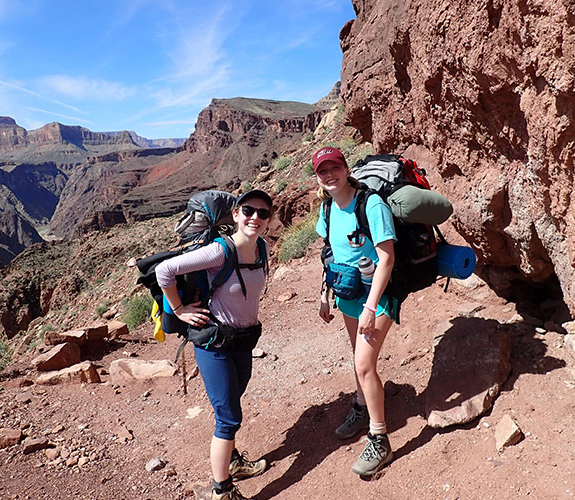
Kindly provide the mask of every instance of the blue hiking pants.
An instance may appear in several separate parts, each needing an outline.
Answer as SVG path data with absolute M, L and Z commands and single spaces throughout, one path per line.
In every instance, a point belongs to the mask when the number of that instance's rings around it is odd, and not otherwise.
M 240 403 L 240 399 L 244 392 L 251 377 L 252 369 L 252 351 L 233 351 L 218 348 L 207 349 L 194 346 L 196 361 L 205 386 L 206 391 L 215 412 L 215 429 L 214 436 L 226 440 L 233 440 L 242 422 L 242 411 Z

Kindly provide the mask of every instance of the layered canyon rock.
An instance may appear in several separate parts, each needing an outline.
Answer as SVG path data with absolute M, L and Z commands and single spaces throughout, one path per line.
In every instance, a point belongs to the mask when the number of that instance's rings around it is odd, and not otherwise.
M 575 213 L 573 152 L 575 148 L 575 8 L 568 2 L 557 0 L 534 4 L 517 0 L 456 3 L 399 2 L 386 0 L 352 0 L 358 18 L 345 24 L 340 36 L 343 53 L 342 92 L 347 119 L 380 152 L 404 152 L 426 167 L 435 187 L 451 199 L 455 207 L 454 226 L 475 249 L 479 259 L 479 272 L 496 290 L 513 298 L 515 292 L 541 283 L 549 288 L 557 281 L 566 304 L 575 314 Z
M 314 131 L 326 110 L 326 105 L 318 105 L 257 99 L 236 98 L 232 99 L 215 99 L 199 115 L 195 131 L 186 142 L 182 151 L 165 152 L 162 157 L 157 150 L 116 153 L 92 158 L 73 171 L 49 227 L 56 236 L 69 238 L 77 233 L 111 226 L 115 224 L 171 215 L 184 209 L 191 194 L 200 190 L 217 188 L 231 191 L 239 188 L 242 182 L 254 179 L 259 172 L 271 168 L 276 158 L 299 147 L 303 136 Z
M 76 179 L 84 177 L 84 170 L 100 162 L 108 166 L 121 162 L 127 157 L 141 159 L 139 168 L 145 170 L 151 164 L 149 157 L 156 163 L 183 144 L 184 139 L 148 140 L 130 131 L 114 132 L 94 132 L 82 127 L 52 123 L 30 132 L 18 125 L 11 117 L 0 117 L 0 213 L 17 211 L 17 217 L 37 229 L 45 227 L 52 218 L 64 190 L 72 177 L 72 187 L 65 191 L 65 198 L 74 197 Z M 69 230 L 64 230 L 62 235 L 58 235 L 58 216 L 55 224 L 56 230 L 51 236 L 69 236 L 83 220 L 87 210 L 92 220 L 84 221 L 85 229 L 107 227 L 125 221 L 121 211 L 116 211 L 112 208 L 119 195 L 113 194 L 113 203 L 109 204 L 110 196 L 102 196 L 94 206 L 81 204 L 65 216 L 72 216 Z M 12 233 L 0 234 L 0 240 L 10 240 L 10 250 L 4 242 L 0 243 L 0 265 L 4 265 L 30 243 L 25 239 L 15 239 Z M 128 179 L 121 178 L 117 183 L 122 194 L 138 183 L 137 175 L 128 174 Z M 90 190 L 90 180 L 102 174 L 102 168 L 92 168 L 81 188 Z M 106 174 L 97 180 L 101 183 L 106 181 Z M 117 172 L 112 171 L 107 177 L 115 177 Z M 114 191 L 116 187 L 110 186 L 109 191 Z
M 11 206 L 7 206 L 6 208 L 0 211 L 0 268 L 6 265 L 17 255 L 27 247 L 43 240 L 33 226 L 26 220 Z

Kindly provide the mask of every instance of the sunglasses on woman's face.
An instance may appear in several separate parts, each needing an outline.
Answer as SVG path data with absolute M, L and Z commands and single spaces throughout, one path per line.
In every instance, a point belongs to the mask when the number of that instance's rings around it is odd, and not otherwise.
M 267 220 L 270 216 L 270 209 L 260 208 L 256 209 L 256 208 L 249 205 L 242 205 L 241 208 L 242 214 L 247 217 L 252 217 L 256 212 L 258 217 L 262 220 Z

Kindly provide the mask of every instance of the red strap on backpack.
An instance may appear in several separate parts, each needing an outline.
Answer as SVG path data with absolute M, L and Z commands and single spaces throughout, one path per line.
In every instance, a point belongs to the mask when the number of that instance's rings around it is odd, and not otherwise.
M 404 167 L 404 172 L 407 177 L 409 181 L 417 184 L 426 189 L 430 189 L 431 188 L 429 183 L 425 176 L 425 171 L 418 168 L 416 161 L 400 157 L 399 160 L 403 163 Z

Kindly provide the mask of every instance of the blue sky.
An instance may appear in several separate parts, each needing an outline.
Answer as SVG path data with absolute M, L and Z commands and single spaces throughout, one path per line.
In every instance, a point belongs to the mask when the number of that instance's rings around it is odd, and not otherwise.
M 351 0 L 103 0 L 96 2 L 80 0 L 0 0 L 0 116 L 10 116 L 29 131 L 55 121 L 69 125 L 81 125 L 93 131 L 133 130 L 146 138 L 188 137 L 193 130 L 198 114 L 213 98 L 246 97 L 314 102 L 328 93 L 340 76 L 342 55 L 339 44 L 339 32 L 347 20 L 355 18 Z

